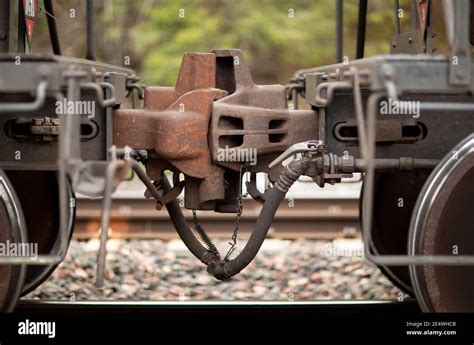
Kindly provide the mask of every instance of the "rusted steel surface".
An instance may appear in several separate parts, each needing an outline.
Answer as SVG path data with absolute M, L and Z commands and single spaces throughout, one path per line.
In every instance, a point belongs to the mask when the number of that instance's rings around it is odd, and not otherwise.
M 211 209 L 221 212 L 235 212 L 235 202 L 239 189 L 241 165 L 252 172 L 269 172 L 271 177 L 279 175 L 281 167 L 277 167 L 270 173 L 267 167 L 272 159 L 293 143 L 315 138 L 317 132 L 317 114 L 311 110 L 288 110 L 285 87 L 281 85 L 255 85 L 240 50 L 219 50 L 212 53 L 186 53 L 183 58 L 177 82 L 175 87 L 148 87 L 145 92 L 144 108 L 140 109 L 118 109 L 114 111 L 114 144 L 121 147 L 128 145 L 135 149 L 148 150 L 147 173 L 152 180 L 159 180 L 164 170 L 185 174 L 185 207 L 191 209 Z
M 228 93 L 215 88 L 215 59 L 214 54 L 206 54 L 188 53 L 184 55 L 176 87 L 148 87 L 145 92 L 145 100 L 143 109 L 119 109 L 114 112 L 114 143 L 119 146 L 129 145 L 134 148 L 145 149 L 150 152 L 150 158 L 147 163 L 147 173 L 151 179 L 160 180 L 162 171 L 167 169 L 185 174 L 188 178 L 186 184 L 191 184 L 191 178 L 199 180 L 197 188 L 208 192 L 199 193 L 198 197 L 192 205 L 187 205 L 193 208 L 203 208 L 205 203 L 211 200 L 223 198 L 225 185 L 213 183 L 217 179 L 223 180 L 224 170 L 212 164 L 208 143 L 208 129 L 213 101 L 224 96 Z M 191 185 L 186 189 L 192 189 Z
M 211 105 L 214 100 L 226 95 L 225 91 L 215 89 L 215 60 L 213 54 L 188 54 L 184 56 L 176 87 L 150 87 L 145 90 L 145 100 L 143 109 L 119 109 L 114 112 L 114 143 L 119 146 L 127 145 L 137 148 L 154 151 L 157 157 L 152 157 L 147 171 L 151 178 L 159 179 L 160 167 L 168 169 L 167 162 L 185 174 L 193 177 L 204 178 L 212 173 L 214 169 L 210 158 L 207 141 Z
M 211 138 L 210 142 L 213 160 L 219 164 L 231 169 L 238 171 L 242 163 L 246 164 L 249 171 L 268 172 L 268 163 L 292 144 L 316 138 L 318 132 L 317 115 L 315 111 L 309 110 L 293 110 L 288 108 L 285 87 L 281 85 L 256 85 L 253 81 L 241 51 L 237 50 L 215 50 L 218 77 L 217 78 L 217 87 L 228 91 L 229 95 L 213 103 L 211 127 Z M 244 160 L 250 150 L 255 150 L 257 157 L 256 161 L 249 163 Z M 224 152 L 233 149 L 241 154 L 234 157 Z M 279 172 L 269 176 L 278 175 Z M 277 166 L 274 170 L 280 170 Z M 240 158 L 237 162 L 235 158 Z

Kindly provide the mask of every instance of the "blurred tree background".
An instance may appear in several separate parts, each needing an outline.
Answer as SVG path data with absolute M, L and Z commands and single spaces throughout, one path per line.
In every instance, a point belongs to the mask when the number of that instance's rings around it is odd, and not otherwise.
M 258 83 L 286 83 L 297 69 L 335 63 L 335 0 L 134 0 L 103 0 L 94 2 L 95 55 L 99 61 L 120 65 L 130 62 L 130 67 L 136 70 L 144 83 L 150 85 L 174 85 L 183 53 L 191 51 L 204 52 L 219 48 L 241 48 L 249 63 L 254 80 Z M 53 2 L 63 55 L 85 57 L 86 30 L 85 23 L 85 0 L 57 0 Z M 389 53 L 390 38 L 395 34 L 395 25 L 393 1 L 385 0 L 369 0 L 367 23 L 365 56 Z M 344 55 L 350 59 L 354 58 L 356 47 L 358 0 L 344 0 Z M 51 52 L 44 9 L 40 0 L 41 8 L 33 38 L 33 52 Z M 410 0 L 400 0 L 403 13 L 401 18 L 402 32 L 410 31 Z

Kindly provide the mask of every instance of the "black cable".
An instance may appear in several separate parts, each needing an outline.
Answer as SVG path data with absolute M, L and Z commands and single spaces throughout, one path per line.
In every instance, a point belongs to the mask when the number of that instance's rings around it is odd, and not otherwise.
M 56 23 L 55 21 L 53 5 L 51 0 L 44 0 L 44 5 L 46 13 L 48 29 L 49 29 L 51 43 L 53 51 L 53 53 L 57 55 L 61 55 L 60 43 L 59 41 Z
M 356 55 L 356 59 L 359 59 L 364 57 L 365 40 L 366 32 L 367 5 L 367 0 L 359 0 L 358 26 L 357 38 Z

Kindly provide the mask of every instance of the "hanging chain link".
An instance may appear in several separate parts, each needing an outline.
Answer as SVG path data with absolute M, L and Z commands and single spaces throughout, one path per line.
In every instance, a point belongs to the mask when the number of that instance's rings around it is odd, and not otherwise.
M 231 246 L 225 257 L 224 261 L 228 261 L 231 255 L 238 249 L 237 244 L 237 240 L 238 232 L 240 225 L 240 220 L 243 210 L 243 199 L 248 195 L 247 191 L 244 195 L 242 192 L 242 177 L 245 172 L 241 164 L 240 171 L 239 182 L 240 182 L 238 195 L 236 199 L 236 220 L 235 218 L 233 233 L 229 245 Z M 204 230 L 199 223 L 197 216 L 196 210 L 192 210 L 192 214 L 194 227 L 201 239 L 205 244 L 207 248 L 211 253 L 217 257 L 219 256 L 219 252 L 210 238 Z
M 248 195 L 247 191 L 244 196 L 242 193 L 242 177 L 245 172 L 243 169 L 243 165 L 240 166 L 239 187 L 239 191 L 238 195 L 236 199 L 236 218 L 234 224 L 234 228 L 232 237 L 230 243 L 229 241 L 230 248 L 226 255 L 224 261 L 228 261 L 231 255 L 238 249 L 237 244 L 237 238 L 238 232 L 240 225 L 240 220 L 243 210 L 243 199 Z

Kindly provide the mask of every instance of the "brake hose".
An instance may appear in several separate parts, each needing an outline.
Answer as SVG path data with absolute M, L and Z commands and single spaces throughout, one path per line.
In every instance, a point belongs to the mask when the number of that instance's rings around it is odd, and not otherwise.
M 308 168 L 309 162 L 305 159 L 301 160 L 294 160 L 284 168 L 281 174 L 269 191 L 250 237 L 246 245 L 239 255 L 231 260 L 221 259 L 219 255 L 215 255 L 202 245 L 196 237 L 187 223 L 180 208 L 178 201 L 174 200 L 166 204 L 166 207 L 179 236 L 190 251 L 201 261 L 207 265 L 207 271 L 216 278 L 220 280 L 225 280 L 237 274 L 251 263 L 257 254 L 265 239 L 272 221 L 280 203 L 292 185 Z M 169 182 L 165 176 L 163 176 L 161 185 L 165 192 L 171 189 Z

